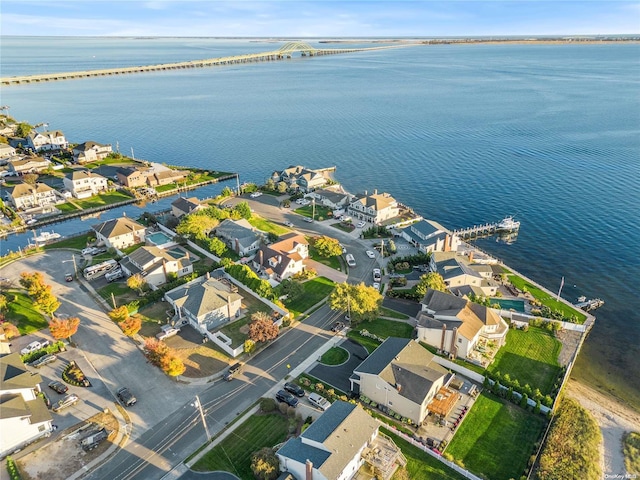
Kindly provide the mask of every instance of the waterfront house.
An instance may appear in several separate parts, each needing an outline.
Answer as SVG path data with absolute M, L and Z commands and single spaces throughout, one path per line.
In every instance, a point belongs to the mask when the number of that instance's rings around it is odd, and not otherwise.
M 8 171 L 14 174 L 39 173 L 47 169 L 51 166 L 51 162 L 42 157 L 31 156 L 16 160 L 12 160 L 7 163 L 8 167 Z
M 440 224 L 431 220 L 427 220 L 423 219 L 404 228 L 400 232 L 400 236 L 416 247 L 421 253 L 441 252 L 456 251 L 460 243 L 460 238 L 456 235 L 449 235 L 446 231 Z
M 172 255 L 167 251 L 156 246 L 143 246 L 123 258 L 120 262 L 121 267 L 126 276 L 130 276 L 136 274 L 142 275 L 150 286 L 154 288 L 167 282 L 171 273 L 178 278 L 185 276 L 193 272 L 193 266 L 187 254 L 181 257 L 177 258 Z
M 236 220 L 228 219 L 224 219 L 213 231 L 214 235 L 224 241 L 227 246 L 241 256 L 245 256 L 252 255 L 259 248 L 263 238 L 263 233 L 255 228 L 245 219 Z
M 145 227 L 125 216 L 119 218 L 106 221 L 92 226 L 91 228 L 95 231 L 98 243 L 103 244 L 108 248 L 113 248 L 119 250 L 129 247 L 136 244 L 144 242 L 145 238 Z
M 448 377 L 448 371 L 434 361 L 434 355 L 412 339 L 389 337 L 355 369 L 350 379 L 352 391 L 365 396 L 380 405 L 409 419 L 417 425 L 421 424 L 429 412 L 429 405 L 444 385 Z
M 109 144 L 105 145 L 92 141 L 88 141 L 74 147 L 72 151 L 74 162 L 80 164 L 89 163 L 89 162 L 101 160 L 107 157 L 112 151 L 112 146 Z
M 149 175 L 149 168 L 139 166 L 141 167 L 128 167 L 117 169 L 116 175 L 119 183 L 124 186 L 131 188 L 142 187 L 147 185 L 147 179 Z
M 180 218 L 183 216 L 202 209 L 206 208 L 208 206 L 206 204 L 202 204 L 199 199 L 195 197 L 188 198 L 180 197 L 171 203 L 171 209 L 172 213 L 176 218 Z
M 366 192 L 362 195 L 356 196 L 350 203 L 348 209 L 348 215 L 355 220 L 364 221 L 371 225 L 377 225 L 383 222 L 399 215 L 399 206 L 396 200 L 388 193 L 383 193 L 379 194 L 374 189 L 374 193 L 370 195 Z
M 22 361 L 18 353 L 1 353 L 0 358 L 0 429 L 3 433 L 0 437 L 0 458 L 41 437 L 48 435 L 52 430 L 52 418 L 43 399 L 37 396 L 40 391 L 41 376 L 28 370 Z
M 508 326 L 498 313 L 492 309 L 451 294 L 429 289 L 422 301 L 422 309 L 417 316 L 417 339 L 436 348 L 443 353 L 454 358 L 458 357 L 468 359 L 477 348 L 481 340 L 495 342 L 498 347 L 504 344 L 508 330 Z
M 287 440 L 277 452 L 281 471 L 291 473 L 296 479 L 319 480 L 348 480 L 354 478 L 366 462 L 369 467 L 375 467 L 381 478 L 386 480 L 391 477 L 399 465 L 406 465 L 406 460 L 398 448 L 390 438 L 379 432 L 379 423 L 358 405 L 337 400 L 298 437 Z
M 484 296 L 488 297 L 495 296 L 498 288 L 498 283 L 493 280 L 493 270 L 490 265 L 473 263 L 474 254 L 472 251 L 468 256 L 454 251 L 446 251 L 442 252 L 436 251 L 430 256 L 429 268 L 431 272 L 437 272 L 443 277 L 446 287 L 454 294 L 464 294 L 470 291 L 479 296 Z
M 6 160 L 16 155 L 16 150 L 13 146 L 6 144 L 0 144 L 0 160 Z
M 327 184 L 330 178 L 330 174 L 335 168 L 311 169 L 299 165 L 289 167 L 280 172 L 273 172 L 271 179 L 276 183 L 283 181 L 292 189 L 307 192 L 320 188 Z
M 147 176 L 147 184 L 152 187 L 166 185 L 179 182 L 185 179 L 189 175 L 190 171 L 182 171 L 166 168 L 159 171 L 155 171 Z
M 26 183 L 20 183 L 7 190 L 8 199 L 12 203 L 16 210 L 24 210 L 36 207 L 45 207 L 57 203 L 56 190 L 43 183 L 37 182 L 34 186 Z
M 253 265 L 255 269 L 268 278 L 279 282 L 304 270 L 304 260 L 309 257 L 308 248 L 308 243 L 304 236 L 296 233 L 290 233 L 280 238 L 280 240 L 270 245 L 261 245 L 253 260 Z
M 87 198 L 107 190 L 108 188 L 108 183 L 106 178 L 88 170 L 74 170 L 66 175 L 63 180 L 65 188 L 76 198 L 80 199 Z
M 324 206 L 333 210 L 345 208 L 351 200 L 352 196 L 343 190 L 341 186 L 337 185 L 328 188 L 316 190 L 307 194 L 306 197 L 314 198 L 316 200 L 316 204 Z
M 174 308 L 176 316 L 180 319 L 188 321 L 193 327 L 202 332 L 215 330 L 239 317 L 242 299 L 236 286 L 223 276 L 214 279 L 208 274 L 198 278 L 165 293 L 164 298 Z
M 62 131 L 57 130 L 53 131 L 37 132 L 36 130 L 32 130 L 26 137 L 27 147 L 36 152 L 45 151 L 56 151 L 68 148 L 68 143 Z

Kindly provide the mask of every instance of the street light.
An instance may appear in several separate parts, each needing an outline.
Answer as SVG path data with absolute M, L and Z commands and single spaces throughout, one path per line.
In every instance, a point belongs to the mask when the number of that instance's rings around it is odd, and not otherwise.
M 200 399 L 199 398 L 197 394 L 195 397 L 195 402 L 190 405 L 193 406 L 198 409 L 204 426 L 207 438 L 207 443 L 211 443 L 211 436 L 209 432 L 208 428 L 204 414 Z
M 75 254 L 73 254 L 71 260 L 67 260 L 60 262 L 63 263 L 73 262 L 74 267 L 74 271 L 76 278 L 78 277 L 78 273 L 77 266 L 75 258 Z

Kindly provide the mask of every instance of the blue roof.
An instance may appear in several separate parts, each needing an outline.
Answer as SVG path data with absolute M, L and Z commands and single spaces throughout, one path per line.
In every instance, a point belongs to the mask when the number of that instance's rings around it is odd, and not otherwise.
M 301 436 L 321 443 L 325 441 L 335 430 L 349 415 L 356 407 L 357 405 L 342 401 L 335 401 L 320 417 L 307 428 Z
M 422 220 L 407 227 L 410 229 L 413 229 L 425 237 L 427 237 L 439 231 L 440 229 L 435 227 L 430 223 L 425 220 Z
M 299 437 L 290 439 L 279 449 L 277 453 L 288 458 L 290 458 L 303 464 L 308 460 L 312 462 L 315 468 L 319 468 L 330 456 L 332 453 L 303 443 Z M 321 420 L 319 419 L 311 425 L 313 426 Z M 305 434 L 311 427 L 304 432 Z M 324 417 L 325 413 L 320 418 Z

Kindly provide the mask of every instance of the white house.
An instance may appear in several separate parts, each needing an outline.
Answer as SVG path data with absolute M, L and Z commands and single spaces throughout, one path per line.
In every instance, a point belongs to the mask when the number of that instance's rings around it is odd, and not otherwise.
M 105 145 L 92 141 L 88 141 L 74 147 L 72 151 L 74 162 L 81 164 L 104 159 L 112 152 L 112 146 L 109 144 Z
M 310 169 L 299 165 L 297 166 L 291 166 L 280 172 L 273 172 L 272 177 L 273 181 L 277 183 L 281 181 L 286 183 L 291 189 L 297 189 L 308 192 L 326 185 L 330 179 L 329 174 L 336 168 Z
M 37 132 L 36 130 L 32 130 L 27 136 L 26 140 L 28 147 L 37 152 L 44 151 L 56 151 L 61 149 L 65 149 L 68 147 L 68 143 L 63 133 L 58 130 L 53 131 Z
M 343 190 L 339 185 L 316 190 L 306 195 L 307 197 L 316 198 L 316 204 L 322 205 L 333 210 L 345 208 L 353 196 Z
M 189 274 L 193 272 L 193 265 L 186 254 L 182 257 L 176 258 L 164 250 L 156 246 L 143 246 L 131 253 L 119 262 L 124 273 L 128 276 L 139 274 L 143 276 L 148 284 L 154 287 L 167 283 L 169 274 L 174 274 L 179 278 Z
M 390 478 L 398 466 L 406 464 L 406 460 L 392 440 L 378 432 L 378 423 L 358 405 L 337 400 L 298 437 L 289 439 L 276 453 L 278 457 L 281 471 L 291 473 L 297 480 L 348 480 L 354 478 L 364 463 L 372 462 L 377 466 L 384 479 Z M 386 457 L 377 455 L 376 448 L 380 451 L 381 447 L 385 450 Z
M 280 238 L 279 241 L 270 245 L 261 245 L 253 260 L 253 264 L 254 268 L 267 277 L 275 280 L 279 282 L 304 270 L 304 260 L 309 257 L 308 248 L 308 243 L 304 236 L 296 233 L 290 233 Z
M 398 216 L 399 214 L 399 206 L 396 200 L 390 194 L 386 193 L 378 194 L 376 189 L 372 195 L 367 194 L 356 196 L 349 205 L 348 210 L 348 215 L 355 219 L 366 222 L 370 224 L 380 224 L 385 221 Z
M 213 230 L 213 234 L 225 242 L 230 249 L 242 256 L 253 255 L 260 246 L 263 237 L 262 232 L 253 227 L 246 219 L 235 220 L 229 219 L 225 219 Z
M 400 236 L 424 253 L 452 251 L 456 251 L 460 243 L 460 238 L 456 235 L 449 235 L 441 225 L 433 221 L 423 219 L 404 228 L 400 231 Z
M 215 330 L 226 324 L 238 318 L 242 300 L 242 296 L 237 293 L 237 287 L 224 277 L 214 278 L 207 274 L 165 293 L 164 299 L 172 305 L 178 318 L 185 319 L 200 332 Z
M 94 173 L 88 170 L 75 170 L 66 175 L 63 180 L 65 188 L 75 197 L 80 199 L 87 198 L 107 190 L 108 188 L 108 183 L 106 178 L 100 175 Z
M 57 203 L 56 191 L 52 188 L 45 184 L 37 182 L 34 186 L 26 183 L 17 184 L 7 192 L 9 200 L 17 210 L 23 210 L 36 207 L 43 207 Z
M 8 171 L 15 174 L 38 173 L 47 169 L 51 166 L 51 162 L 42 157 L 29 156 L 31 157 L 25 157 L 21 159 L 8 161 Z
M 6 144 L 0 144 L 0 160 L 4 160 L 9 159 L 14 156 L 16 155 L 16 151 L 14 147 L 10 145 Z
M 444 385 L 448 375 L 448 371 L 434 361 L 434 355 L 414 340 L 402 338 L 389 337 L 355 369 L 350 379 L 352 391 L 364 395 L 382 406 L 411 420 L 419 426 L 429 412 L 429 405 Z
M 490 297 L 496 294 L 498 287 L 498 283 L 493 280 L 493 270 L 491 266 L 487 264 L 479 264 L 473 263 L 474 254 L 471 251 L 468 256 L 451 251 L 434 252 L 430 259 L 429 268 L 431 272 L 437 272 L 443 277 L 445 285 L 452 293 L 462 295 L 472 292 L 478 296 L 483 296 Z
M 144 242 L 145 238 L 145 227 L 142 225 L 126 217 L 109 220 L 92 226 L 91 228 L 95 231 L 98 243 L 103 244 L 109 248 L 114 248 L 120 250 L 136 244 Z
M 22 362 L 18 353 L 0 354 L 0 433 L 0 458 L 51 432 L 53 419 L 46 406 L 43 399 L 37 396 L 42 380 L 39 374 L 32 374 Z
M 453 357 L 468 358 L 477 346 L 480 339 L 495 342 L 499 347 L 505 343 L 508 327 L 505 321 L 492 309 L 451 294 L 429 289 L 422 301 L 422 309 L 417 316 L 417 339 L 434 347 L 444 353 Z

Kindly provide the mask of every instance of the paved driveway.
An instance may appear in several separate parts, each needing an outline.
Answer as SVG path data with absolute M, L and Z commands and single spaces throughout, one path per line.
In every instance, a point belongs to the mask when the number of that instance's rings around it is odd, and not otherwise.
M 344 341 L 337 345 L 349 352 L 349 358 L 345 363 L 335 366 L 329 366 L 318 363 L 308 371 L 309 374 L 338 389 L 348 394 L 351 390 L 351 386 L 349 378 L 352 374 L 354 369 L 369 355 L 365 348 L 349 339 L 345 339 Z

